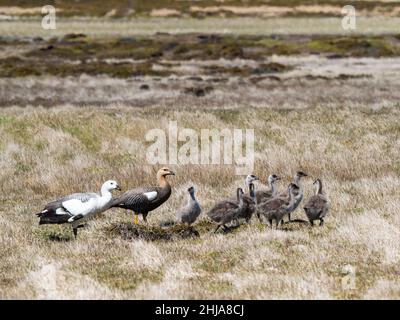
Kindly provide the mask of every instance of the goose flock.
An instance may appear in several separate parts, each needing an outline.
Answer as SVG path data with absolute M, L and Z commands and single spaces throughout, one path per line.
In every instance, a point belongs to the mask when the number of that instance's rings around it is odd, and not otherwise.
M 118 197 L 112 197 L 112 190 L 122 190 L 115 180 L 107 180 L 102 186 L 99 194 L 90 192 L 86 193 L 75 193 L 47 203 L 42 211 L 36 214 L 39 218 L 39 224 L 70 224 L 76 239 L 78 229 L 83 227 L 85 221 L 113 207 L 131 210 L 134 215 L 134 225 L 139 223 L 138 215 L 142 215 L 143 221 L 147 224 L 147 214 L 159 207 L 169 199 L 172 191 L 171 187 L 166 176 L 174 176 L 175 172 L 164 166 L 157 173 L 158 186 L 140 187 L 129 190 Z M 235 196 L 228 197 L 217 202 L 206 214 L 216 225 L 215 233 L 221 228 L 226 231 L 243 221 L 249 224 L 254 212 L 261 223 L 268 223 L 272 229 L 274 221 L 276 230 L 283 224 L 283 220 L 287 216 L 289 223 L 291 220 L 291 213 L 295 211 L 303 200 L 304 194 L 302 178 L 309 175 L 299 170 L 284 192 L 278 193 L 277 182 L 282 179 L 275 174 L 270 175 L 267 182 L 268 186 L 263 186 L 257 191 L 254 182 L 261 179 L 252 174 L 246 176 L 244 188 L 237 188 Z M 331 206 L 323 190 L 321 179 L 316 179 L 314 183 L 316 190 L 314 195 L 309 198 L 304 206 L 304 210 L 310 225 L 314 226 L 314 221 L 319 220 L 322 226 Z M 201 214 L 202 209 L 195 195 L 195 188 L 192 186 L 187 189 L 188 195 L 188 202 L 176 212 L 176 223 L 192 225 Z

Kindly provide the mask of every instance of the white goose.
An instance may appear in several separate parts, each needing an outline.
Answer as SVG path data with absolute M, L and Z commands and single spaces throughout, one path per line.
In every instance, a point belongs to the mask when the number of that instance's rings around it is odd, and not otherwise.
M 108 180 L 101 187 L 100 195 L 96 193 L 75 193 L 48 203 L 45 207 L 37 216 L 40 217 L 39 224 L 59 224 L 70 223 L 72 227 L 75 238 L 77 237 L 77 229 L 84 226 L 80 223 L 110 208 L 112 197 L 111 191 L 116 189 L 121 190 L 117 182 L 113 180 Z

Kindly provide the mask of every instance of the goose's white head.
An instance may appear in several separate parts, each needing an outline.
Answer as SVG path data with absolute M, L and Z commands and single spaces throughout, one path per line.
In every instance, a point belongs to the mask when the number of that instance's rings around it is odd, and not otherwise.
M 290 193 L 294 192 L 299 191 L 299 187 L 294 183 L 290 183 L 288 187 L 288 189 L 289 193 Z
M 102 190 L 110 191 L 115 190 L 121 190 L 120 186 L 118 184 L 115 180 L 109 180 L 105 182 L 102 187 Z
M 314 186 L 318 186 L 319 187 L 322 183 L 320 179 L 316 179 L 313 183 Z
M 324 193 L 322 191 L 322 183 L 321 179 L 316 179 L 313 183 L 314 186 L 316 186 L 316 194 L 320 193 Z
M 245 185 L 248 186 L 253 182 L 257 180 L 258 180 L 260 179 L 256 176 L 252 174 L 249 175 L 248 174 L 245 180 Z
M 299 178 L 306 177 L 308 176 L 308 174 L 302 171 L 298 171 L 296 174 L 296 178 L 301 179 Z
M 277 174 L 271 174 L 273 175 L 269 175 L 268 180 L 268 182 L 270 185 L 277 181 L 281 179 L 281 178 L 276 175 Z

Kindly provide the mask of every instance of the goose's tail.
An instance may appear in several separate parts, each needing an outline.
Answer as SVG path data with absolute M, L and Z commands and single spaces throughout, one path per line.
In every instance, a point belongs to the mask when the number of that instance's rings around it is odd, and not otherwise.
M 39 225 L 46 224 L 60 224 L 67 223 L 69 218 L 71 218 L 71 215 L 67 213 L 58 213 L 54 210 L 50 209 L 44 209 L 44 210 L 38 213 L 36 213 L 36 216 L 40 218 L 39 223 Z

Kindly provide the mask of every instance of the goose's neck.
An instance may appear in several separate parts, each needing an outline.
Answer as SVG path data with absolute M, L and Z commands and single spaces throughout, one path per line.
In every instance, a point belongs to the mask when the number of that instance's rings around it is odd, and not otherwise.
M 296 197 L 294 196 L 293 191 L 291 188 L 289 191 L 289 203 L 287 207 L 290 208 L 294 206 L 292 205 L 294 205 L 296 201 Z
M 243 190 L 249 189 L 249 193 L 250 191 L 250 184 L 251 186 L 252 182 L 250 182 L 246 179 L 244 183 L 244 185 L 245 189 Z
M 243 197 L 238 190 L 237 195 L 237 200 L 239 204 L 239 207 L 242 207 L 243 205 Z
M 275 196 L 277 192 L 276 186 L 276 182 L 275 181 L 271 181 L 270 186 L 271 184 L 271 190 L 272 196 Z
M 303 192 L 303 186 L 301 180 L 301 176 L 296 175 L 294 179 L 294 182 L 299 188 L 300 189 L 299 192 L 301 195 Z
M 101 192 L 101 198 L 106 202 L 111 201 L 112 197 L 112 196 L 111 192 L 107 189 L 108 188 L 102 187 Z
M 163 188 L 169 186 L 169 184 L 165 176 L 160 175 L 160 176 L 157 177 L 159 186 Z
M 323 194 L 323 191 L 322 182 L 319 181 L 317 185 L 316 191 L 316 195 Z
M 249 188 L 249 194 L 251 198 L 254 202 L 255 204 L 256 202 L 256 198 L 255 185 L 252 183 L 250 183 Z
M 194 202 L 196 202 L 197 201 L 195 197 L 195 194 L 193 193 L 189 193 L 188 203 L 189 201 L 189 203 Z

